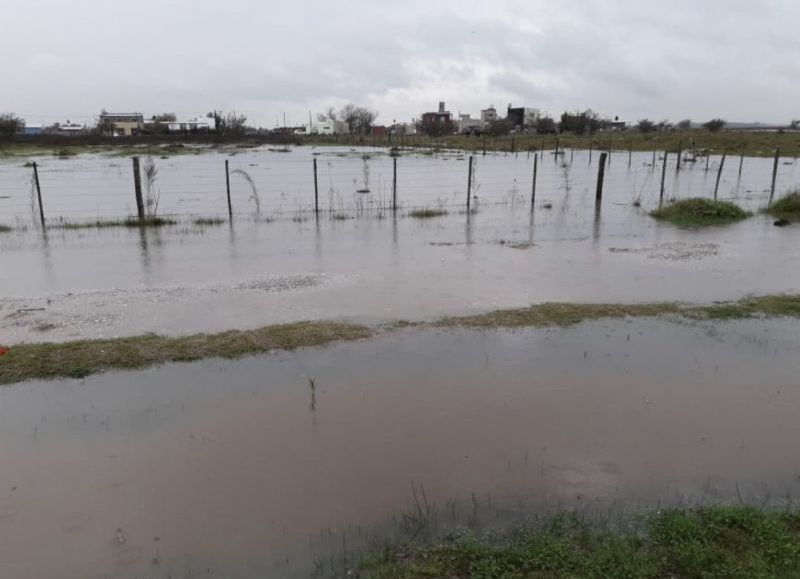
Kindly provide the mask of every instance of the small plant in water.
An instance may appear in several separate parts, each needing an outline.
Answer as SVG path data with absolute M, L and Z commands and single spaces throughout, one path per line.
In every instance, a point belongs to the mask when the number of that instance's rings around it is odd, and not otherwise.
M 145 160 L 142 166 L 146 191 L 146 198 L 145 202 L 148 218 L 153 219 L 156 217 L 160 198 L 160 192 L 155 192 L 155 184 L 158 178 L 158 169 L 152 156 L 148 155 Z
M 245 170 L 241 169 L 236 169 L 230 172 L 232 173 L 230 174 L 239 175 L 247 181 L 251 188 L 251 196 L 249 197 L 249 201 L 253 201 L 255 205 L 255 210 L 256 216 L 260 216 L 260 200 L 258 192 L 254 181 L 250 175 Z

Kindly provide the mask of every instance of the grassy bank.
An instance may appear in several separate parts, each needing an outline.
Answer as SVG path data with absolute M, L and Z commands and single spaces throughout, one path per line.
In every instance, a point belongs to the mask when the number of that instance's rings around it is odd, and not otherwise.
M 558 578 L 635 579 L 740 577 L 755 578 L 800 577 L 800 514 L 784 512 L 770 512 L 742 506 L 716 506 L 693 510 L 667 510 L 643 516 L 641 524 L 621 529 L 598 528 L 569 513 L 560 514 L 544 522 L 523 526 L 510 532 L 481 535 L 465 532 L 431 544 L 423 545 L 411 543 L 388 545 L 363 557 L 358 564 L 358 576 L 371 579 L 417 579 L 438 577 L 468 579 L 513 578 Z
M 458 149 L 476 153 L 489 152 L 524 152 L 543 149 L 552 150 L 558 145 L 560 149 L 575 149 L 601 151 L 667 151 L 672 152 L 693 150 L 702 156 L 707 150 L 714 154 L 738 155 L 743 152 L 746 156 L 770 157 L 774 155 L 776 147 L 780 147 L 782 156 L 793 157 L 800 154 L 800 132 L 754 131 L 722 131 L 714 133 L 705 130 L 694 129 L 674 132 L 641 133 L 634 131 L 597 133 L 593 136 L 574 135 L 566 133 L 559 135 L 529 135 L 472 137 L 453 135 L 437 138 L 415 135 L 388 137 L 357 136 L 347 135 L 304 137 L 302 143 L 316 145 L 369 146 L 396 147 L 395 155 L 404 155 L 404 148 L 437 149 Z
M 280 349 L 290 350 L 301 347 L 322 345 L 341 340 L 355 340 L 374 336 L 378 332 L 362 325 L 322 321 L 275 325 L 253 330 L 194 335 L 174 338 L 151 334 L 117 339 L 72 341 L 63 343 L 30 343 L 7 346 L 8 351 L 0 357 L 0 385 L 28 380 L 82 377 L 112 369 L 133 369 L 177 361 L 190 361 L 214 357 L 234 358 Z M 772 295 L 747 298 L 733 302 L 723 302 L 704 305 L 688 305 L 672 302 L 645 304 L 600 304 L 546 303 L 525 308 L 498 310 L 478 315 L 444 318 L 436 321 L 412 323 L 400 321 L 385 325 L 382 331 L 388 332 L 409 327 L 479 329 L 566 327 L 591 320 L 666 316 L 677 319 L 706 320 L 728 320 L 761 317 L 800 317 L 800 295 Z
M 234 330 L 216 334 L 199 334 L 174 338 L 151 334 L 125 338 L 98 340 L 84 340 L 61 343 L 22 344 L 11 347 L 0 359 L 0 385 L 33 379 L 47 379 L 67 377 L 83 377 L 111 369 L 136 369 L 169 362 L 190 361 L 214 357 L 233 358 L 276 350 L 291 350 L 302 347 L 322 345 L 341 340 L 356 340 L 372 336 L 372 331 L 364 326 L 331 322 L 298 322 L 242 331 Z
M 651 212 L 651 216 L 657 219 L 666 221 L 682 227 L 698 227 L 727 224 L 746 219 L 750 214 L 734 204 L 726 201 L 715 201 L 703 198 L 690 198 L 672 203 Z

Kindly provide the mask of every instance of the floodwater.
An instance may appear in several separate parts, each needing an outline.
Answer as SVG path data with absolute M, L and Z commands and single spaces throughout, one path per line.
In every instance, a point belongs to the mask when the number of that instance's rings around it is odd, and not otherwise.
M 334 549 L 350 550 L 368 535 L 375 538 L 413 504 L 412 485 L 442 512 L 479 512 L 491 519 L 502 518 L 502 508 L 596 506 L 620 511 L 666 504 L 741 500 L 761 504 L 781 504 L 797 494 L 800 477 L 796 442 L 800 436 L 800 383 L 797 378 L 800 323 L 789 319 L 716 324 L 640 320 L 597 322 L 567 329 L 481 332 L 408 330 L 367 341 L 226 362 L 217 360 L 102 375 L 84 380 L 22 384 L 0 390 L 0 576 L 18 579 L 52 577 L 75 579 L 110 577 L 304 577 Z
M 567 151 L 558 164 L 550 153 L 540 158 L 535 208 L 531 215 L 529 199 L 534 154 L 476 156 L 472 214 L 465 214 L 467 159 L 462 153 L 398 158 L 398 213 L 390 212 L 392 160 L 384 150 L 298 147 L 289 153 L 262 149 L 219 149 L 200 154 L 157 159 L 159 212 L 179 219 L 180 225 L 159 229 L 49 230 L 45 236 L 36 226 L 31 204 L 30 172 L 21 159 L 0 159 L 0 222 L 18 226 L 16 231 L 0 234 L 0 343 L 120 336 L 152 331 L 165 334 L 245 328 L 302 319 L 415 320 L 551 301 L 732 300 L 751 293 L 795 292 L 800 285 L 800 227 L 777 228 L 761 214 L 735 225 L 693 232 L 655 221 L 646 213 L 658 204 L 662 159 L 640 153 L 612 152 L 601 211 L 594 211 L 598 151 Z M 134 210 L 130 159 L 87 154 L 69 159 L 39 158 L 45 209 L 50 221 L 125 217 Z M 767 204 L 773 160 L 744 158 L 740 178 L 738 157 L 727 158 L 718 195 L 755 211 Z M 720 157 L 685 164 L 677 173 L 672 155 L 668 158 L 665 199 L 712 194 Z M 192 223 L 192 216 L 226 216 L 224 160 L 230 160 L 234 225 L 199 226 Z M 779 166 L 776 196 L 800 182 L 796 160 L 784 158 Z M 413 207 L 443 208 L 448 215 L 423 221 L 407 216 Z M 317 159 L 321 214 L 318 220 L 313 215 L 313 159 Z M 243 174 L 244 170 L 257 188 L 255 197 Z

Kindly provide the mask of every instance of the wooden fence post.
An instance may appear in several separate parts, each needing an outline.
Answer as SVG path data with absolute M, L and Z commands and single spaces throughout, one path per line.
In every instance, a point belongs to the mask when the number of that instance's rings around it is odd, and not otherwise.
M 139 222 L 143 222 L 145 219 L 145 209 L 142 194 L 141 181 L 139 157 L 137 156 L 132 158 L 133 166 L 134 184 L 137 209 Z
M 741 177 L 742 172 L 743 162 L 745 150 L 745 146 L 743 144 L 742 146 L 740 156 L 740 160 L 738 172 L 738 176 Z
M 682 146 L 682 142 L 680 140 L 678 143 L 677 155 L 676 164 L 676 173 L 680 171 L 681 163 Z
M 531 212 L 533 212 L 534 208 L 536 190 L 536 186 L 538 169 L 538 158 L 535 154 L 534 157 L 533 176 L 532 181 L 531 204 Z
M 397 206 L 397 157 L 393 157 L 393 176 L 392 199 L 392 210 L 396 212 Z
M 769 202 L 770 206 L 772 203 L 776 186 L 776 180 L 779 161 L 780 153 L 780 147 L 777 147 L 775 153 L 770 193 Z
M 605 153 L 601 153 L 599 160 L 599 165 L 597 181 L 596 196 L 596 207 L 599 207 L 602 199 L 603 187 L 605 168 L 607 153 L 603 152 Z
M 629 149 L 628 166 L 629 170 L 631 168 L 632 160 L 632 149 L 633 147 L 632 140 L 629 140 Z
M 43 231 L 45 228 L 45 218 L 43 210 L 41 191 L 39 178 L 38 173 L 38 167 L 36 161 L 33 164 L 33 172 L 39 207 L 40 219 Z
M 229 170 L 229 160 L 226 159 L 225 162 L 226 190 L 227 194 L 227 200 L 229 215 L 229 222 L 232 222 L 232 206 L 230 185 Z
M 590 138 L 589 157 L 589 164 L 590 166 L 592 161 L 593 145 L 593 138 Z
M 319 214 L 318 199 L 318 177 L 317 164 L 317 160 L 315 157 L 313 160 L 313 166 L 314 188 L 314 210 L 315 214 Z
M 472 184 L 473 164 L 473 157 L 472 155 L 469 157 L 468 170 L 467 199 L 467 213 L 469 214 L 471 203 L 471 188 Z
M 665 149 L 664 154 L 661 181 L 660 187 L 659 208 L 662 204 L 665 190 L 665 179 L 667 163 L 668 155 L 667 151 Z
M 710 148 L 707 147 L 706 150 L 706 160 L 705 171 L 706 173 L 709 169 L 710 153 Z
M 714 201 L 717 201 L 718 190 L 721 177 L 726 158 L 726 152 L 723 152 L 723 154 L 718 171 L 714 192 Z
M 555 162 L 559 161 L 558 160 L 559 150 L 559 139 L 557 136 L 555 145 L 554 158 Z

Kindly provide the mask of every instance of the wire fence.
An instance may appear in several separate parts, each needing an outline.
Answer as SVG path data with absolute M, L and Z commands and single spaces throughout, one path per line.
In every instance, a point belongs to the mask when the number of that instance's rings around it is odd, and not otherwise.
M 228 218 L 228 189 L 233 217 L 274 217 L 299 215 L 316 210 L 332 215 L 354 216 L 391 210 L 394 197 L 401 212 L 430 207 L 445 210 L 465 208 L 469 189 L 472 204 L 530 205 L 536 160 L 536 203 L 545 204 L 571 194 L 585 200 L 584 207 L 594 203 L 600 153 L 582 150 L 550 151 L 474 155 L 471 172 L 468 152 L 448 151 L 434 155 L 408 151 L 393 157 L 386 149 L 301 147 L 293 149 L 247 149 L 232 155 L 212 153 L 166 157 L 141 157 L 139 172 L 144 207 L 148 215 L 181 218 Z M 64 159 L 52 157 L 37 159 L 38 191 L 32 163 L 0 161 L 0 224 L 38 222 L 39 216 L 38 192 L 48 224 L 129 218 L 138 214 L 132 158 L 97 155 L 83 155 Z M 711 196 L 717 187 L 719 199 L 735 199 L 752 209 L 764 204 L 775 189 L 779 195 L 797 182 L 797 163 L 794 159 L 729 158 L 720 172 L 721 156 L 682 158 L 678 167 L 676 156 L 659 153 L 611 152 L 605 166 L 603 203 L 654 206 L 662 200 L 661 182 L 664 177 L 664 200 L 693 196 Z

